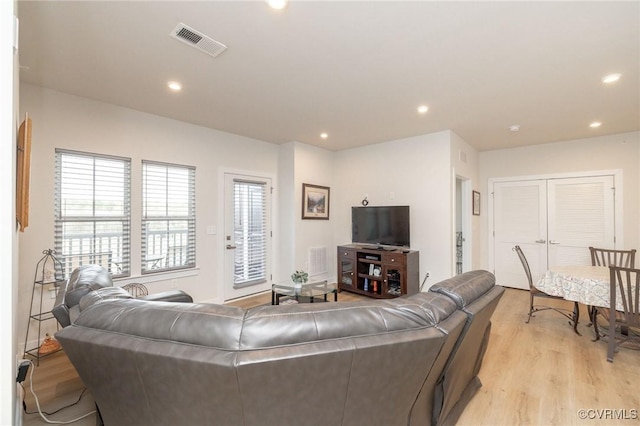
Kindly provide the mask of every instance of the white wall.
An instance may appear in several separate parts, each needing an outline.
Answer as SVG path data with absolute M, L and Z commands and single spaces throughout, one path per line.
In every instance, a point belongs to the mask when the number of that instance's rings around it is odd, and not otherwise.
M 480 183 L 478 178 L 479 174 L 478 166 L 479 158 L 479 154 L 477 150 L 453 132 L 450 132 L 451 140 L 451 148 L 450 152 L 451 156 L 452 178 L 455 193 L 455 177 L 459 177 L 470 182 L 470 188 L 473 190 L 479 190 Z M 477 269 L 481 268 L 481 256 L 478 255 L 482 247 L 480 232 L 481 219 L 483 215 L 486 216 L 486 209 L 481 209 L 481 216 L 475 216 L 471 214 L 471 193 L 459 194 L 465 197 L 465 200 L 460 199 L 460 203 L 469 208 L 465 215 L 459 218 L 460 222 L 465 222 L 472 229 L 465 235 L 464 252 L 465 257 L 471 256 L 471 261 L 469 264 L 468 259 L 464 259 L 464 265 L 470 265 L 470 269 Z M 458 210 L 453 202 L 451 209 L 454 214 Z M 455 226 L 451 240 L 455 242 Z M 455 250 L 452 256 L 455 265 Z M 481 200 L 486 199 L 481 192 Z
M 593 171 L 621 169 L 623 173 L 623 235 L 625 247 L 639 248 L 640 232 L 639 190 L 640 176 L 638 170 L 640 151 L 640 132 L 627 133 L 517 148 L 484 152 L 480 152 L 480 181 L 483 194 L 487 194 L 488 179 L 493 178 Z M 483 215 L 481 225 L 481 238 L 484 243 L 481 266 L 489 269 L 488 250 L 491 241 L 487 234 L 489 217 Z M 485 212 L 486 201 L 490 198 L 485 196 L 482 205 Z
M 3 343 L 0 349 L 0 425 L 13 425 L 20 416 L 16 409 L 16 379 L 17 329 L 18 274 L 17 265 L 18 243 L 16 233 L 15 204 L 16 138 L 18 94 L 17 80 L 18 70 L 17 52 L 13 50 L 14 18 L 15 5 L 13 1 L 0 1 L 0 202 L 2 206 L 0 210 L 0 282 L 3 288 L 3 295 L 0 299 L 0 337 Z
M 281 145 L 279 151 L 278 174 L 278 186 L 275 191 L 275 199 L 278 203 L 280 215 L 278 219 L 279 227 L 279 244 L 275 249 L 274 257 L 277 273 L 273 278 L 277 281 L 284 281 L 296 269 L 296 252 L 295 248 L 296 232 L 296 221 L 300 217 L 295 215 L 296 202 L 295 177 L 295 156 L 296 142 L 291 142 L 286 144 Z
M 420 251 L 420 282 L 427 270 L 431 272 L 426 287 L 450 276 L 453 266 L 451 254 L 454 242 L 451 237 L 454 225 L 454 219 L 451 213 L 452 200 L 455 194 L 455 184 L 451 179 L 451 166 L 450 131 L 436 133 L 346 150 L 335 153 L 334 180 L 339 188 L 333 199 L 332 216 L 335 220 L 335 243 L 339 245 L 351 242 L 351 206 L 359 206 L 366 195 L 371 206 L 380 205 L 409 205 L 411 217 L 411 248 Z
M 33 120 L 31 200 L 31 224 L 20 238 L 20 313 L 20 335 L 25 332 L 35 264 L 40 258 L 44 249 L 54 247 L 54 180 L 55 148 L 60 148 L 128 157 L 132 159 L 132 277 L 129 281 L 134 281 L 140 272 L 141 174 L 141 160 L 145 159 L 196 166 L 196 234 L 198 275 L 178 279 L 177 287 L 191 294 L 196 301 L 208 301 L 219 300 L 218 285 L 223 279 L 220 258 L 224 256 L 223 225 L 223 211 L 219 191 L 224 187 L 218 183 L 221 168 L 251 171 L 276 176 L 278 171 L 278 146 L 268 143 L 210 129 L 29 85 L 22 85 L 20 110 L 29 113 Z M 171 282 L 158 275 L 159 282 L 144 283 L 152 293 L 171 289 Z M 206 235 L 207 225 L 217 225 L 217 235 Z
M 317 279 L 336 278 L 336 248 L 334 240 L 334 233 L 335 225 L 334 216 L 335 212 L 333 202 L 335 192 L 340 190 L 334 185 L 333 174 L 333 165 L 334 153 L 324 149 L 294 141 L 295 151 L 295 170 L 294 187 L 295 199 L 293 209 L 293 215 L 295 222 L 295 262 L 293 271 L 299 269 L 309 271 L 308 258 L 308 252 L 310 248 L 316 248 L 325 247 L 327 251 L 327 273 L 323 275 L 318 275 Z M 329 220 L 302 219 L 302 183 L 330 187 Z

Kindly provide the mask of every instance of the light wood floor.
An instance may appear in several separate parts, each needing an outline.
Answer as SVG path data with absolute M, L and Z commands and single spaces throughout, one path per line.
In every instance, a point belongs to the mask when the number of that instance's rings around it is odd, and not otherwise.
M 507 289 L 493 317 L 491 338 L 480 374 L 483 386 L 467 407 L 458 425 L 625 425 L 640 424 L 637 416 L 634 420 L 633 410 L 640 415 L 640 352 L 623 348 L 616 355 L 613 363 L 606 362 L 606 343 L 591 341 L 592 331 L 584 321 L 577 327 L 583 336 L 576 335 L 563 317 L 552 311 L 538 313 L 529 324 L 525 324 L 528 299 L 527 291 Z M 83 385 L 63 352 L 41 360 L 40 366 L 34 369 L 33 382 L 43 410 L 51 411 L 75 401 L 83 390 Z M 94 409 L 92 396 L 87 392 L 79 404 L 48 417 L 54 420 L 70 420 Z M 231 304 L 246 308 L 270 302 L 270 293 L 242 300 Z M 24 426 L 45 424 L 37 414 L 24 415 Z M 27 389 L 26 403 L 29 411 L 35 411 L 34 399 L 29 390 L 29 378 L 24 384 Z M 359 300 L 360 296 L 344 292 L 339 295 L 339 301 Z M 95 414 L 74 424 L 84 426 L 95 425 Z M 585 420 L 579 417 L 580 409 L 589 411 L 590 418 Z M 628 419 L 614 419 L 613 410 Z M 582 318 L 586 318 L 586 311 L 583 306 Z M 607 410 L 612 410 L 606 419 Z

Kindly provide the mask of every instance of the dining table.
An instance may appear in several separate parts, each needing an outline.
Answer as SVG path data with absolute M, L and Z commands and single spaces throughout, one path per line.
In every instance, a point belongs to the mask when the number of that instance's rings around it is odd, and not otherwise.
M 593 307 L 610 307 L 610 272 L 609 267 L 605 266 L 577 265 L 553 266 L 541 276 L 535 285 L 537 289 L 553 296 L 558 296 L 567 300 L 590 306 L 589 317 L 593 323 Z M 616 310 L 623 310 L 621 298 L 616 297 Z M 578 315 L 574 315 L 573 327 L 577 334 Z

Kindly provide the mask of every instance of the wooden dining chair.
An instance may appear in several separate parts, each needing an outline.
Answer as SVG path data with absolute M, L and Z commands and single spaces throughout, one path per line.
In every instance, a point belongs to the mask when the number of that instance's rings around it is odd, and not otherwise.
M 594 266 L 616 266 L 628 268 L 635 268 L 635 257 L 636 251 L 635 249 L 627 250 L 619 250 L 599 248 L 589 247 L 593 267 Z
M 526 274 L 529 286 L 529 311 L 526 323 L 529 323 L 534 313 L 546 310 L 552 310 L 557 312 L 569 319 L 571 324 L 577 324 L 579 317 L 578 303 L 574 301 L 574 310 L 572 311 L 567 309 L 544 305 L 535 305 L 535 298 L 546 299 L 566 300 L 559 296 L 553 296 L 541 291 L 534 286 L 530 269 L 528 262 L 520 246 L 516 245 L 513 249 L 517 254 L 522 264 Z
M 630 344 L 640 348 L 640 269 L 626 268 L 615 266 L 610 266 L 610 300 L 609 307 L 595 307 L 595 314 L 593 319 L 594 329 L 596 336 L 595 341 L 600 339 L 600 329 L 598 325 L 598 316 L 602 317 L 607 329 L 602 334 L 608 338 L 608 344 L 607 361 L 613 362 L 614 353 L 618 351 L 621 344 Z M 617 310 L 617 301 L 620 297 L 622 310 Z
M 616 266 L 628 268 L 635 268 L 635 257 L 636 251 L 635 249 L 625 250 L 620 250 L 600 248 L 589 247 L 591 258 L 592 266 Z M 595 308 L 588 304 L 587 309 L 592 325 L 594 322 Z

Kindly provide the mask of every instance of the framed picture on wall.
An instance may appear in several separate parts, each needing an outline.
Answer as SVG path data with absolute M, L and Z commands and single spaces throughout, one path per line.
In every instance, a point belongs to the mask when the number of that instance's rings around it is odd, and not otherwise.
M 31 140 L 32 122 L 27 113 L 24 122 L 19 126 L 17 145 L 17 159 L 16 182 L 16 218 L 19 225 L 19 231 L 23 232 L 28 225 L 29 219 L 29 194 L 30 172 Z
M 329 220 L 330 187 L 321 186 L 303 183 L 302 200 L 302 219 L 322 219 Z
M 480 193 L 476 191 L 472 191 L 472 203 L 473 215 L 480 215 Z

